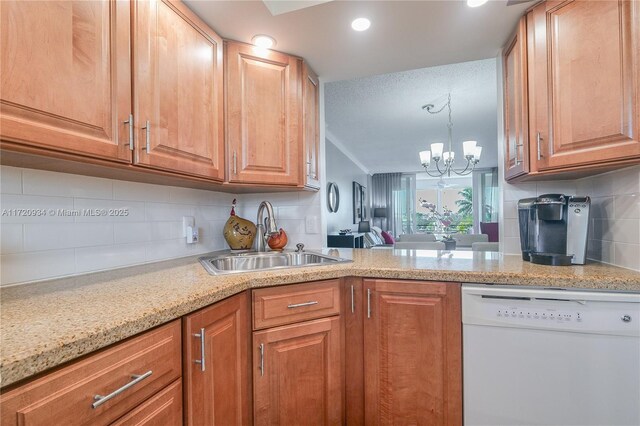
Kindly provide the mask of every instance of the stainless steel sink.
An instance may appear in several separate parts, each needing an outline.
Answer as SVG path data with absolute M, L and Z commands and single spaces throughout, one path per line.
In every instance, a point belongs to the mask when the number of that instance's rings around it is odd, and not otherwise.
M 228 274 L 299 267 L 314 266 L 351 262 L 351 260 L 309 251 L 303 252 L 283 251 L 285 252 L 263 252 L 227 253 L 216 255 L 202 257 L 198 259 L 208 272 L 213 275 Z

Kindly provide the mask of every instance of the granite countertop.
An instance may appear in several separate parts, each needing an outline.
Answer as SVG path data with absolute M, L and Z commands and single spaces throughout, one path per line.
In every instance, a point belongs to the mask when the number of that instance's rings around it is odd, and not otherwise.
M 535 265 L 522 261 L 520 257 L 487 252 L 447 252 L 382 249 L 375 250 L 349 249 L 324 249 L 325 253 L 353 259 L 352 263 L 230 275 L 210 276 L 193 257 L 0 289 L 0 386 L 6 386 L 156 326 L 177 318 L 247 289 L 260 287 L 350 276 L 556 287 L 566 287 L 640 292 L 640 273 L 598 263 L 582 266 L 556 267 Z

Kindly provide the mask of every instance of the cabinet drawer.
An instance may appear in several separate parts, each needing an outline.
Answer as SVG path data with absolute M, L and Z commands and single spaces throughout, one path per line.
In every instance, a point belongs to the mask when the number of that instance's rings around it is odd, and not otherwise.
M 24 426 L 50 424 L 81 425 L 85 424 L 100 425 L 111 423 L 177 379 L 181 377 L 181 337 L 180 320 L 168 324 L 116 345 L 3 394 L 0 398 L 2 424 L 6 426 L 19 424 Z M 103 404 L 96 398 L 97 394 L 103 396 Z
M 182 425 L 182 385 L 181 380 L 177 380 L 172 384 L 155 395 L 116 421 L 110 426 L 178 426 Z
M 252 294 L 253 306 L 253 326 L 254 330 L 335 315 L 340 314 L 340 279 L 315 282 L 254 290 Z

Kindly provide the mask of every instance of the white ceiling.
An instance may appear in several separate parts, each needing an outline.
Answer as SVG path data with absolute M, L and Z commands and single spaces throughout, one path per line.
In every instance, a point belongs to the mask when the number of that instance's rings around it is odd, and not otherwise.
M 532 2 L 508 7 L 505 0 L 495 0 L 477 8 L 469 8 L 464 0 L 431 1 L 332 1 L 296 10 L 300 1 L 286 2 L 278 10 L 294 10 L 274 16 L 263 1 L 225 1 L 185 0 L 186 4 L 222 37 L 247 42 L 256 34 L 269 34 L 277 40 L 276 50 L 298 55 L 306 59 L 323 81 L 334 81 L 494 57 L 514 29 L 518 19 Z M 363 32 L 354 32 L 349 25 L 355 17 L 368 17 L 372 23 L 371 28 Z
M 481 160 L 477 167 L 497 167 L 497 100 L 496 59 L 474 61 L 330 83 L 325 85 L 325 117 L 327 138 L 352 155 L 369 173 L 402 172 L 415 172 L 421 169 L 418 153 L 434 142 L 447 142 L 447 109 L 437 115 L 432 115 L 421 109 L 423 104 L 433 103 L 438 110 L 446 102 L 448 92 L 452 95 L 453 148 L 456 153 L 456 165 L 466 164 L 462 156 L 462 140 L 476 140 L 483 148 Z

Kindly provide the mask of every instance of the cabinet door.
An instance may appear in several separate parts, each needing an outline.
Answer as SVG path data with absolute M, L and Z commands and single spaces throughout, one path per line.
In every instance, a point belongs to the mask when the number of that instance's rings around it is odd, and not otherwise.
M 136 124 L 136 164 L 219 180 L 224 180 L 223 91 L 223 47 L 221 38 L 182 4 L 168 0 L 146 1 L 135 1 L 134 11 L 135 87 L 134 97 Z
M 242 293 L 185 317 L 184 326 L 185 400 L 186 424 L 190 425 L 225 426 L 251 424 L 250 399 L 250 366 L 248 347 L 250 337 L 249 318 L 249 301 L 246 293 Z
M 365 425 L 421 424 L 426 425 L 462 425 L 462 402 L 460 285 L 452 283 L 415 282 L 384 280 L 364 280 L 364 289 L 368 307 L 364 322 L 365 398 Z
M 345 331 L 344 343 L 345 387 L 345 412 L 346 424 L 351 426 L 364 425 L 364 365 L 363 324 L 366 307 L 363 297 L 363 278 L 349 277 L 344 279 L 343 294 L 343 319 Z
M 305 62 L 303 65 L 302 87 L 303 93 L 303 137 L 304 153 L 305 187 L 320 189 L 319 167 L 320 163 L 319 159 L 320 149 L 319 118 L 319 81 L 317 76 Z
M 529 149 L 527 89 L 526 22 L 525 16 L 520 21 L 516 32 L 503 51 L 504 113 L 505 166 L 505 176 L 507 180 L 529 172 Z
M 253 46 L 234 42 L 226 42 L 226 81 L 227 131 L 228 153 L 230 161 L 228 180 L 232 182 L 266 184 L 295 185 L 300 184 L 299 165 L 300 161 L 301 119 L 300 60 L 278 52 L 259 49 Z
M 636 1 L 576 1 L 548 1 L 537 6 L 528 15 L 530 99 L 530 129 L 532 169 L 541 170 L 586 166 L 640 157 L 640 114 L 639 107 L 640 87 L 639 74 L 640 4 Z
M 130 3 L 126 1 L 102 1 L 31 2 L 27 1 L 1 1 L 1 39 L 0 138 L 5 141 L 64 152 L 125 162 L 132 161 L 129 146 L 129 116 L 131 112 L 131 77 L 129 49 L 130 37 Z
M 259 331 L 253 333 L 254 421 L 255 425 L 337 425 L 342 423 L 343 388 L 342 383 L 341 339 L 340 317 L 331 317 Z

